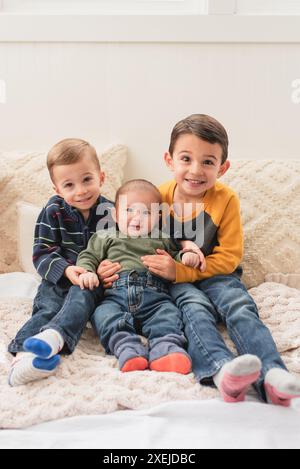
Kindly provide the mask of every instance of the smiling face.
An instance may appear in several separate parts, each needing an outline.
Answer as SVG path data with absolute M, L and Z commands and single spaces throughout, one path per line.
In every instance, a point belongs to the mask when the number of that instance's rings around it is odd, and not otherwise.
M 213 144 L 206 141 L 193 134 L 182 134 L 177 140 L 174 149 L 173 156 L 166 152 L 165 157 L 166 163 L 170 170 L 174 173 L 177 184 L 177 189 L 181 197 L 194 200 L 198 199 L 203 197 L 207 190 L 211 189 L 215 185 L 217 178 L 221 177 L 227 171 L 230 166 L 229 160 L 222 164 L 222 149 L 221 145 L 217 143 Z
M 104 173 L 98 169 L 90 157 L 86 157 L 79 160 L 77 163 L 65 165 L 58 165 L 53 167 L 52 174 L 52 178 L 55 185 L 55 191 L 60 196 L 71 206 L 79 210 L 85 218 L 89 213 L 89 211 L 95 204 L 100 195 L 100 190 L 105 178 Z
M 156 196 L 151 190 L 142 191 L 132 190 L 120 196 L 116 206 L 115 216 L 120 232 L 132 238 L 147 237 L 159 223 L 159 203 Z

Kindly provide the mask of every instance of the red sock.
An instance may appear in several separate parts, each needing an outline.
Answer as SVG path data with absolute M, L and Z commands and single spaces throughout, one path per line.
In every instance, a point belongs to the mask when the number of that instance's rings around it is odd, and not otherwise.
M 121 370 L 123 372 L 142 371 L 148 369 L 149 364 L 146 358 L 142 357 L 136 357 L 127 361 L 123 366 Z
M 152 371 L 165 372 L 174 372 L 182 374 L 187 374 L 191 372 L 191 362 L 190 358 L 186 355 L 182 353 L 173 353 L 160 358 L 151 362 L 150 364 L 150 368 Z

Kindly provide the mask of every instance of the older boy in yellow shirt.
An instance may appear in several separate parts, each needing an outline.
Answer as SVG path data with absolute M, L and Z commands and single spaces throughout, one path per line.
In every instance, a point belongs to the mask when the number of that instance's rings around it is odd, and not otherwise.
M 182 311 L 188 345 L 188 352 L 192 360 L 194 373 L 201 384 L 215 384 L 220 391 L 224 400 L 231 403 L 243 401 L 250 386 L 254 384 L 262 400 L 278 405 L 289 406 L 292 399 L 300 396 L 300 381 L 288 372 L 279 354 L 269 331 L 260 320 L 257 308 L 240 279 L 242 272 L 240 265 L 243 253 L 243 238 L 238 195 L 217 180 L 231 167 L 228 158 L 228 136 L 223 126 L 213 118 L 205 115 L 195 114 L 177 123 L 172 132 L 169 150 L 165 155 L 165 161 L 168 167 L 174 174 L 174 180 L 161 186 L 162 199 L 171 207 L 168 222 L 173 238 L 195 242 L 206 257 L 206 268 L 205 272 L 176 263 L 167 253 L 144 257 L 143 261 L 152 273 L 174 282 L 170 289 L 171 294 L 178 308 Z M 236 359 L 224 342 L 217 328 L 218 323 L 226 324 L 230 336 L 236 346 L 239 355 Z M 104 271 L 112 276 L 110 280 L 114 279 L 117 266 L 108 266 Z M 199 203 L 204 205 L 199 211 Z

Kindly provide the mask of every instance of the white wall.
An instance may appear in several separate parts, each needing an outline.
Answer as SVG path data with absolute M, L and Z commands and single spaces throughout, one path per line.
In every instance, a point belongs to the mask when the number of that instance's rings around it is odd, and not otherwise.
M 0 105 L 0 150 L 22 149 L 26 150 L 47 149 L 59 139 L 70 136 L 86 138 L 101 149 L 116 141 L 129 145 L 131 156 L 126 177 L 147 177 L 157 184 L 170 177 L 161 158 L 168 145 L 171 128 L 180 119 L 192 113 L 198 112 L 211 114 L 222 121 L 229 131 L 231 143 L 230 152 L 232 158 L 300 158 L 300 105 L 292 102 L 292 81 L 300 77 L 300 44 L 228 44 L 90 43 L 0 43 L 0 79 L 6 80 L 7 102 Z

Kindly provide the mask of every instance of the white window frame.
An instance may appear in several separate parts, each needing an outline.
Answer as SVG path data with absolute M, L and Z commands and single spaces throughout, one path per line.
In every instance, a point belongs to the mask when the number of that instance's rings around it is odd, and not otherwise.
M 58 14 L 32 13 L 22 14 L 1 12 L 1 4 L 4 0 L 0 0 L 0 42 L 110 42 L 195 43 L 300 43 L 300 16 L 272 15 L 237 15 L 237 0 L 207 0 L 208 14 L 162 15 L 137 15 L 131 14 L 125 15 L 81 14 Z
M 236 0 L 208 0 L 208 15 L 234 15 L 236 11 Z
M 155 14 L 194 14 L 201 13 L 197 7 L 197 0 L 103 0 L 103 6 L 96 6 L 96 0 L 73 0 L 77 6 L 76 11 L 83 15 L 85 10 L 95 9 L 93 13 L 97 14 L 97 9 L 100 14 L 114 14 L 112 13 L 120 14 L 115 9 L 120 10 L 126 1 L 124 10 L 121 10 L 121 15 L 134 14 L 135 8 L 141 15 L 150 13 L 153 4 Z M 207 4 L 205 8 L 209 15 L 239 14 L 238 3 L 246 1 L 258 3 L 260 6 L 254 9 L 255 14 L 264 14 L 261 4 L 265 3 L 268 9 L 267 5 L 271 0 L 198 0 Z M 71 14 L 69 7 L 63 6 L 70 4 L 71 0 L 0 0 L 0 13 L 5 2 L 12 2 L 22 5 L 27 1 L 28 7 L 27 13 L 43 14 L 43 10 L 47 14 L 47 9 L 56 10 L 55 15 L 67 10 L 67 14 Z M 7 12 L 18 13 L 18 7 L 16 6 Z M 298 0 L 293 0 L 293 3 L 298 3 L 297 10 L 300 14 L 300 5 Z M 32 3 L 42 4 L 44 6 L 36 8 Z M 246 12 L 242 9 L 241 14 L 249 14 Z M 20 7 L 24 14 L 24 8 Z M 278 14 L 283 15 L 279 10 Z M 95 5 L 93 8 L 90 4 Z M 277 14 L 276 10 L 273 14 Z
M 176 14 L 206 14 L 208 0 L 101 0 L 22 0 L 0 0 L 0 6 L 8 13 L 18 13 L 61 14 L 102 14 L 109 15 L 116 14 L 125 15 L 138 14 L 142 15 L 155 14 L 171 15 Z
M 283 16 L 296 14 L 300 15 L 300 4 L 299 0 L 236 0 L 236 14 L 243 15 L 278 15 Z

